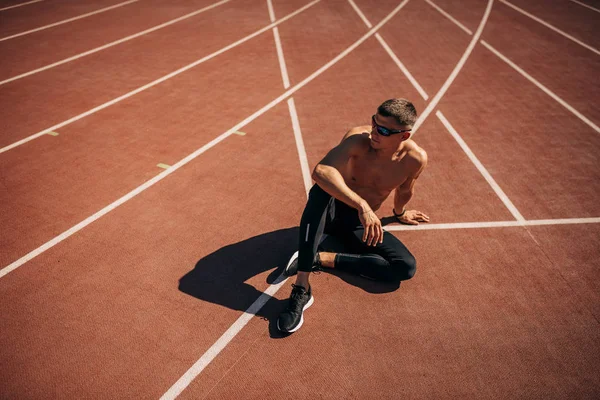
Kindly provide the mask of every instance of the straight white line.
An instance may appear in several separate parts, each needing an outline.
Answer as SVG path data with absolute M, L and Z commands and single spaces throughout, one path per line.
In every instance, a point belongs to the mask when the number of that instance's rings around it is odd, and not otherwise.
M 405 0 L 376 26 L 354 43 L 312 74 L 254 113 L 210 142 L 161 173 L 85 220 L 9 265 L 0 271 L 0 278 L 57 244 L 140 193 L 168 176 L 229 136 L 265 113 L 290 96 L 337 63 L 371 36 L 396 14 L 410 0 Z M 276 22 L 279 24 L 320 1 L 316 0 Z M 271 24 L 259 31 L 263 32 L 276 24 Z
M 423 99 L 427 100 L 428 96 L 424 89 L 420 86 L 418 82 L 394 53 L 389 46 L 384 40 L 378 32 L 375 36 L 376 38 L 384 49 L 392 59 L 422 97 Z M 361 10 L 354 2 L 353 0 L 347 0 L 355 11 L 363 21 L 368 28 L 372 28 L 372 25 Z
M 19 7 L 35 3 L 43 1 L 44 0 L 34 0 L 32 1 L 31 1 L 14 5 L 2 8 L 0 8 L 0 11 L 2 11 Z
M 599 51 L 593 47 L 588 45 L 572 36 L 564 32 L 550 24 L 535 16 L 516 6 L 505 0 L 499 0 L 503 3 L 517 11 L 556 32 L 570 40 L 578 44 L 599 55 L 600 55 L 600 51 Z
M 44 71 L 52 68 L 84 57 L 106 49 L 128 41 L 155 31 L 192 17 L 228 2 L 232 0 L 223 0 L 188 14 L 140 32 L 123 38 L 104 45 L 56 62 L 24 73 L 7 79 L 0 82 L 1 85 Z
M 491 11 L 493 3 L 493 0 L 489 0 L 484 14 L 476 31 L 463 55 L 443 85 L 433 98 L 419 117 L 413 127 L 413 135 L 415 134 L 420 126 L 437 105 L 465 64 L 483 31 Z
M 417 90 L 424 100 L 428 100 L 429 97 L 425 91 L 410 72 L 408 70 L 405 66 L 398 58 L 388 45 L 379 34 L 374 35 L 381 45 L 388 54 L 411 83 L 416 90 Z
M 296 146 L 299 158 L 306 193 L 308 194 L 312 185 L 312 180 L 308 164 L 307 156 L 304 144 L 298 116 L 295 105 L 294 99 L 291 96 L 287 101 L 289 111 L 292 123 Z M 288 72 L 278 30 L 277 28 L 273 28 L 273 31 L 280 68 L 284 87 L 286 89 L 290 87 Z M 267 0 L 270 18 L 273 20 L 275 15 L 271 0 Z
M 497 50 L 483 40 L 480 42 L 489 50 L 502 60 L 543 91 L 589 126 L 593 129 L 598 133 L 600 133 L 600 128 L 587 118 L 563 100 L 557 95 L 547 88 L 518 66 L 509 59 L 503 55 Z
M 75 17 L 44 26 L 2 38 L 0 38 L 0 42 L 29 34 L 50 28 L 84 18 L 107 11 L 130 4 L 140 0 L 128 0 L 128 1 L 121 3 L 108 7 L 92 12 Z
M 592 10 L 600 13 L 600 10 L 593 7 L 585 3 L 575 0 L 569 0 L 584 7 L 588 8 Z
M 539 88 L 572 113 L 597 132 L 600 133 L 600 128 L 582 114 L 575 109 L 563 100 L 557 95 L 543 85 L 522 69 L 482 39 L 481 42 L 486 48 L 492 52 L 506 63 Z M 453 18 L 452 21 L 456 21 Z
M 175 399 L 232 340 L 275 292 L 277 292 L 283 283 L 277 283 L 270 286 L 236 322 L 219 339 L 216 343 L 204 353 L 201 357 L 161 398 L 161 400 Z M 287 91 L 277 99 L 258 112 L 263 113 L 266 107 L 271 108 L 287 95 L 290 95 L 343 58 L 346 55 L 371 36 L 386 22 L 396 14 L 409 0 L 405 0 L 374 28 L 352 45 L 303 81 Z M 282 275 L 277 279 L 283 279 Z
M 425 1 L 439 12 L 458 26 L 464 31 L 470 35 L 472 35 L 472 32 L 461 23 L 449 14 L 436 4 L 434 3 L 430 0 L 425 0 Z
M 454 138 L 492 188 L 517 221 L 525 221 L 525 219 L 510 200 L 486 169 L 471 150 L 462 138 L 441 112 L 439 110 L 435 113 L 438 118 L 444 125 L 448 131 Z
M 315 0 L 276 22 L 269 25 L 205 57 L 151 82 L 125 94 L 103 104 L 78 115 L 68 120 L 62 122 L 5 147 L 0 149 L 0 154 L 44 135 L 49 132 L 70 124 L 95 113 L 157 85 L 186 71 L 227 51 L 261 34 L 275 26 L 282 23 L 315 4 L 321 0 Z
M 277 26 L 273 30 L 274 37 L 280 68 L 281 73 L 284 87 L 286 89 L 290 87 L 290 83 L 286 65 L 281 42 Z
M 178 397 L 189 385 L 212 361 L 229 343 L 275 294 L 288 279 L 280 275 L 276 282 L 268 287 L 258 298 L 223 334 L 193 365 L 160 399 L 163 400 L 172 400 Z
M 369 20 L 368 20 L 364 14 L 360 9 L 354 2 L 353 0 L 348 0 L 348 1 L 355 11 L 363 21 L 368 28 L 370 28 L 373 26 L 372 25 Z
M 272 3 L 272 0 L 267 0 L 267 3 L 270 20 L 272 22 L 274 22 L 276 18 L 275 15 Z
M 516 221 L 503 221 L 481 222 L 459 223 L 431 224 L 424 223 L 417 225 L 395 225 L 383 227 L 387 231 L 427 230 L 441 230 L 462 229 L 485 228 L 517 227 L 528 226 L 554 225 L 577 224 L 581 224 L 600 223 L 600 218 L 596 217 L 594 218 L 553 219 Z
M 239 130 L 246 125 L 278 104 L 289 95 L 302 86 L 309 82 L 308 78 L 302 82 L 286 92 L 256 112 L 192 153 L 172 166 L 99 211 L 73 227 L 34 250 L 2 269 L 0 269 L 0 278 L 51 248 L 106 214 L 160 181 L 211 148 Z M 278 24 L 282 22 L 315 4 L 321 0 L 315 0 L 278 21 Z M 313 74 L 311 80 L 317 77 Z M 266 27 L 271 28 L 273 24 Z
M 308 194 L 313 184 L 308 162 L 307 156 L 299 123 L 299 120 L 295 106 L 294 99 L 290 97 L 287 102 L 291 118 L 296 144 L 298 154 L 306 193 Z

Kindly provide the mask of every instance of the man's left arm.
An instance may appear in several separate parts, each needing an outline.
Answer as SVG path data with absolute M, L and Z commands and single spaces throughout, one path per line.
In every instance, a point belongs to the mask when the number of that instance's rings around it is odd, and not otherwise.
M 425 152 L 423 152 L 415 162 L 414 168 L 412 168 L 413 172 L 409 176 L 405 182 L 396 188 L 394 195 L 394 209 L 393 211 L 398 221 L 404 224 L 417 225 L 421 222 L 429 222 L 429 217 L 423 213 L 417 210 L 407 210 L 406 205 L 412 197 L 414 190 L 415 182 L 427 164 L 427 156 Z

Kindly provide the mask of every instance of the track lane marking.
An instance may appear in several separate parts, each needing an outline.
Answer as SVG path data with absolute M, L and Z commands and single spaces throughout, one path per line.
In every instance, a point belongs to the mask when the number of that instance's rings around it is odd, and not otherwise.
M 408 70 L 391 49 L 378 32 L 375 36 L 378 41 L 397 66 L 404 74 L 413 86 L 418 92 L 424 100 L 428 100 L 429 97 L 425 91 L 420 85 L 414 77 Z M 367 27 L 371 29 L 372 25 L 370 22 L 353 0 L 348 0 L 348 1 L 352 7 L 362 20 Z
M 11 6 L 3 7 L 5 8 L 0 8 L 0 11 L 3 11 L 19 7 L 31 4 L 40 2 L 45 0 L 35 0 L 27 2 L 18 4 L 16 4 Z
M 94 214 L 37 248 L 0 270 L 0 279 L 27 262 L 48 250 L 90 224 L 165 178 L 203 153 L 213 147 L 275 106 L 285 99 L 292 93 L 299 89 L 327 69 L 321 68 L 318 72 L 313 74 L 266 105 L 228 130 L 184 158 L 164 171 L 152 178 Z M 276 22 L 280 23 L 290 18 L 307 9 L 321 0 L 315 0 Z M 273 27 L 276 24 L 271 24 L 260 30 L 261 33 Z M 329 66 L 333 65 L 330 61 Z
M 597 9 L 587 4 L 580 1 L 574 0 L 569 0 L 574 3 L 575 3 L 592 10 L 596 12 L 600 13 L 600 9 Z
M 590 218 L 575 218 L 553 219 L 534 220 L 514 221 L 501 221 L 479 222 L 455 223 L 426 224 L 412 225 L 395 225 L 383 227 L 387 231 L 398 231 L 421 230 L 442 230 L 465 229 L 488 228 L 516 227 L 531 226 L 549 226 L 575 224 L 587 224 L 600 223 L 600 217 L 592 217 Z
M 419 127 L 427 118 L 434 109 L 460 72 L 471 54 L 481 35 L 491 12 L 494 0 L 489 0 L 483 16 L 476 31 L 461 58 L 445 82 L 433 98 L 428 104 L 422 114 L 418 118 L 413 128 L 413 135 L 416 134 Z
M 158 30 L 192 17 L 216 7 L 231 1 L 232 0 L 223 0 L 193 12 L 174 19 L 140 32 L 92 49 L 58 61 L 36 69 L 0 81 L 0 86 L 16 80 L 42 72 L 55 67 L 87 56 L 101 51 Z
M 489 44 L 483 40 L 481 40 L 481 44 L 503 61 L 544 92 L 587 125 L 589 126 L 598 133 L 600 133 L 600 128 L 590 120 L 561 98 L 545 86 L 538 81 L 517 65 Z
M 280 288 L 287 279 L 281 274 L 275 283 L 269 286 L 259 297 L 217 341 L 203 354 L 161 398 L 161 400 L 169 400 L 174 399 L 186 389 L 189 385 L 233 339 L 253 317 Z M 306 84 L 343 58 L 369 37 L 373 35 L 377 30 L 403 7 L 409 0 L 404 0 L 400 5 L 378 24 L 378 26 L 372 29 L 360 39 L 341 53 L 335 58 L 304 80 L 290 89 L 285 93 L 273 102 L 269 109 L 284 99 L 286 94 L 291 94 Z M 270 7 L 270 15 L 275 15 Z M 253 119 L 263 114 L 259 113 Z M 293 119 L 295 114 L 291 113 Z M 306 177 L 303 170 L 304 179 Z
M 468 34 L 471 35 L 473 34 L 469 29 L 453 17 L 440 7 L 436 4 L 434 3 L 430 0 L 425 0 L 428 4 L 434 8 L 444 16 L 451 21 L 461 28 L 464 31 Z
M 600 51 L 561 30 L 548 23 L 528 12 L 514 5 L 506 0 L 498 0 L 502 3 L 512 8 L 518 12 L 541 24 L 568 39 L 593 52 L 598 55 L 600 55 Z
M 141 0 L 129 0 L 124 2 L 111 6 L 78 16 L 47 25 L 30 30 L 9 36 L 0 38 L 0 42 L 23 36 L 29 34 L 64 24 L 71 22 L 101 13 L 120 7 L 136 2 Z
M 436 115 L 466 154 L 470 160 L 488 183 L 502 202 L 508 209 L 517 221 L 524 221 L 525 219 L 496 182 L 491 175 L 470 149 L 466 143 L 439 110 Z M 425 115 L 421 115 L 415 127 L 419 124 L 419 121 L 423 122 L 429 113 L 437 105 L 464 65 L 482 32 L 491 11 L 493 0 L 490 0 L 478 27 L 475 35 L 450 75 L 433 99 L 427 106 L 426 111 L 431 110 Z M 461 26 L 461 24 L 447 13 L 428 0 L 425 0 L 434 8 L 455 23 Z M 366 24 L 370 24 L 368 20 L 352 0 L 348 0 Z M 390 54 L 394 59 L 396 57 L 392 50 L 388 48 Z M 420 86 L 416 80 L 413 84 L 417 90 Z
M 496 194 L 511 213 L 517 221 L 524 222 L 525 219 L 494 179 L 468 146 L 462 138 L 442 113 L 439 109 L 435 114 L 466 154 L 468 157 L 488 183 Z
M 13 143 L 0 149 L 0 154 L 33 140 L 49 132 L 70 124 L 95 113 L 146 90 L 178 75 L 184 72 L 244 43 L 249 40 L 282 23 L 299 13 L 304 11 L 320 1 L 321 0 L 314 0 L 303 7 L 275 22 L 268 25 L 241 39 L 181 68 L 138 88 L 89 110 L 74 117 Z
M 534 78 L 488 43 L 481 39 L 480 43 L 499 58 L 510 66 L 535 85 L 545 93 L 551 97 L 583 122 L 600 134 L 600 128 L 590 120 L 565 101 L 549 89 Z M 450 15 L 446 13 L 442 14 L 446 16 Z M 428 0 L 428 4 L 433 2 Z M 454 18 L 450 19 L 454 22 Z

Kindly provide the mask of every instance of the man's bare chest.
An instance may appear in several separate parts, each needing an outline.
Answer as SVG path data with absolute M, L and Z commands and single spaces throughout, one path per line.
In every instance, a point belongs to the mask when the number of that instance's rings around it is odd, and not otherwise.
M 369 157 L 355 157 L 350 160 L 348 173 L 350 184 L 365 188 L 370 188 L 379 191 L 390 191 L 403 183 L 407 178 L 407 174 L 403 165 L 402 161 L 395 161 L 381 162 Z

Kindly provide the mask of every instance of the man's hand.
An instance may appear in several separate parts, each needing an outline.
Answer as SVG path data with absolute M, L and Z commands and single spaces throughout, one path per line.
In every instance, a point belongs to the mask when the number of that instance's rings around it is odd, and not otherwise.
M 364 228 L 364 232 L 362 240 L 369 246 L 375 246 L 379 243 L 383 243 L 383 229 L 380 220 L 372 210 L 362 213 L 359 212 L 359 218 Z
M 417 225 L 421 222 L 429 222 L 429 217 L 423 213 L 419 211 L 415 210 L 405 210 L 403 213 L 399 214 L 394 213 L 397 219 L 401 223 L 411 225 Z

